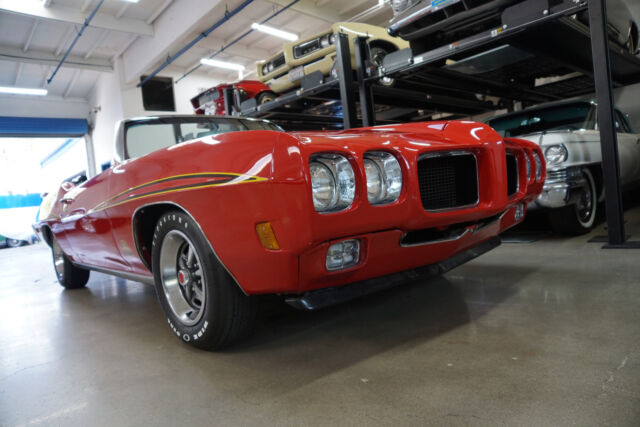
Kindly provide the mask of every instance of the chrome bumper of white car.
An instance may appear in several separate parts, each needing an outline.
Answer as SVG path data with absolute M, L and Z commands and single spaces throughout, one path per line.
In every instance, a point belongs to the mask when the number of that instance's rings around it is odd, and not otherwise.
M 583 188 L 587 187 L 587 182 L 579 167 L 568 168 L 548 171 L 541 195 L 533 202 L 529 204 L 529 209 L 541 209 L 558 208 L 574 204 L 577 200 Z

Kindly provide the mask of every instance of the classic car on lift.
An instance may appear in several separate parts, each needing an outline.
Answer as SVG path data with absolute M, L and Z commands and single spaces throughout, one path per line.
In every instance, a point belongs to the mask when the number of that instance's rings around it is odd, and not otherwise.
M 538 0 L 392 0 L 391 5 L 394 11 L 394 16 L 389 24 L 388 33 L 411 42 L 411 47 L 416 54 L 448 44 L 481 32 L 502 27 L 501 15 L 507 8 L 512 7 L 523 11 L 573 7 L 577 3 L 586 3 L 586 0 L 568 0 L 560 1 Z M 639 38 L 638 25 L 633 19 L 625 0 L 607 0 L 607 12 L 610 39 L 615 43 L 626 48 L 632 54 L 638 54 Z M 569 19 L 582 24 L 588 25 L 588 12 L 581 12 Z
M 597 107 L 595 103 L 585 100 L 574 100 L 541 105 L 521 111 L 506 114 L 491 119 L 486 122 L 503 136 L 527 139 L 539 145 L 545 154 L 548 169 L 547 178 L 540 196 L 529 208 L 549 209 L 549 219 L 555 231 L 567 234 L 582 234 L 588 232 L 594 225 L 598 204 L 604 197 L 600 135 L 597 129 Z M 620 178 L 623 191 L 640 186 L 640 135 L 633 131 L 625 114 L 616 108 L 615 113 L 620 166 Z
M 35 226 L 51 248 L 58 281 L 66 288 L 85 287 L 91 269 L 154 284 L 171 331 L 184 341 L 203 349 L 213 349 L 232 342 L 247 333 L 255 317 L 256 294 L 278 294 L 298 308 L 316 309 L 390 286 L 401 272 L 427 266 L 425 272 L 442 273 L 499 245 L 499 233 L 523 220 L 527 203 L 539 196 L 546 171 L 540 148 L 528 141 L 501 137 L 486 125 L 468 121 L 426 122 L 338 131 L 287 133 L 267 121 L 215 116 L 169 116 L 125 120 L 119 125 L 114 166 L 80 185 L 63 182 L 50 212 Z
M 190 100 L 196 114 L 218 115 L 222 115 L 226 114 L 225 107 L 225 96 L 224 89 L 230 87 L 234 88 L 234 92 L 240 99 L 232 100 L 231 105 L 238 104 L 249 99 L 255 98 L 258 106 L 276 98 L 276 94 L 270 90 L 268 86 L 258 81 L 252 80 L 242 80 L 235 83 L 224 83 L 210 88 L 197 95 Z
M 368 24 L 348 22 L 340 22 L 332 25 L 327 32 L 300 41 L 284 43 L 283 51 L 278 53 L 266 60 L 257 62 L 257 72 L 259 80 L 268 85 L 275 93 L 283 93 L 299 86 L 301 78 L 319 70 L 324 76 L 328 76 L 332 71 L 336 58 L 336 34 L 341 33 L 348 35 L 352 65 L 355 69 L 355 58 L 354 39 L 359 36 L 369 36 L 368 43 L 371 61 L 377 65 L 382 65 L 382 60 L 388 53 L 410 47 L 408 43 L 396 37 L 389 36 L 384 28 Z M 387 79 L 380 82 L 384 84 L 391 84 L 392 80 Z

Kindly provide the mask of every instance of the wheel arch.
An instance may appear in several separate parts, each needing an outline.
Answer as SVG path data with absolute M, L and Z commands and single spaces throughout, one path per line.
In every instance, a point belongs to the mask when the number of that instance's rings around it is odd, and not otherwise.
M 390 53 L 398 50 L 400 48 L 393 43 L 389 41 L 381 39 L 373 39 L 375 40 L 371 40 L 368 44 L 370 48 L 378 47 L 383 49 L 387 51 L 387 53 Z
M 591 172 L 594 179 L 597 193 L 597 201 L 599 202 L 604 200 L 604 180 L 603 176 L 602 165 L 598 163 L 599 164 L 593 164 L 586 167 Z
M 43 225 L 41 228 L 41 234 L 46 244 L 50 247 L 52 247 L 53 238 L 53 234 L 50 227 L 47 225 Z
M 151 264 L 151 249 L 153 240 L 153 236 L 156 225 L 161 216 L 167 212 L 178 210 L 191 218 L 205 238 L 210 249 L 217 260 L 233 280 L 241 291 L 246 295 L 246 293 L 236 278 L 221 260 L 199 223 L 189 211 L 182 206 L 174 202 L 166 201 L 146 204 L 138 207 L 133 213 L 131 223 L 134 243 L 139 257 L 141 261 L 150 272 L 153 272 Z

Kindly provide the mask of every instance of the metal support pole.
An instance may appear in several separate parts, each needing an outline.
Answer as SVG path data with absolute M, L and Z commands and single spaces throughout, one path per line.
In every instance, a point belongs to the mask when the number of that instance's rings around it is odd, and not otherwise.
M 224 102 L 225 114 L 230 117 L 233 113 L 234 97 L 233 90 L 233 86 L 229 86 L 223 89 Z
M 336 68 L 338 76 L 340 94 L 343 112 L 343 121 L 344 129 L 351 129 L 356 123 L 357 118 L 356 114 L 354 90 L 353 73 L 350 53 L 348 35 L 338 32 L 336 42 L 337 55 L 336 60 Z
M 87 178 L 89 179 L 96 175 L 97 173 L 95 158 L 95 154 L 93 142 L 92 138 L 91 133 L 84 134 L 86 156 L 87 162 Z
M 612 90 L 606 8 L 605 0 L 589 0 L 589 15 L 592 53 L 597 104 L 597 119 L 601 142 L 602 163 L 605 193 L 605 202 L 608 230 L 608 238 L 609 244 L 604 247 L 624 246 L 625 238 L 622 199 L 620 187 L 620 170 L 617 139 L 614 114 L 614 104 Z
M 368 37 L 358 36 L 360 37 L 356 37 L 354 45 L 355 51 L 356 71 L 362 119 L 362 124 L 364 127 L 375 126 L 375 117 L 373 97 L 370 85 L 365 81 L 367 62 L 369 59 L 369 51 L 367 43 Z

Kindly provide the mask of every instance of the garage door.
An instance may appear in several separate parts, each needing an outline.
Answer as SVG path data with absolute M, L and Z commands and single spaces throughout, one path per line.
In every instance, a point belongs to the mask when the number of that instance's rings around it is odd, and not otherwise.
M 17 117 L 12 117 L 0 116 L 0 136 L 9 137 L 7 136 L 18 137 L 81 137 L 88 133 L 88 125 L 86 119 L 47 118 Z

